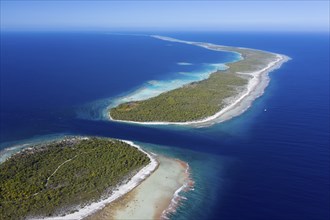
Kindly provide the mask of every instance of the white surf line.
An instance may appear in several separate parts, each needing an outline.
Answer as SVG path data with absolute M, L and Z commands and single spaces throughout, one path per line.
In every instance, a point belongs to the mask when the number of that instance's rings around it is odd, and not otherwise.
M 211 116 L 199 120 L 183 122 L 162 122 L 158 121 L 148 122 L 143 122 L 124 120 L 113 119 L 109 112 L 108 115 L 110 120 L 119 122 L 128 123 L 147 125 L 199 125 L 204 124 L 209 122 L 213 122 L 228 111 L 232 109 L 244 99 L 248 97 L 253 91 L 257 86 L 258 82 L 260 81 L 260 77 L 263 73 L 267 74 L 273 70 L 281 66 L 281 64 L 285 62 L 291 58 L 284 55 L 279 54 L 275 54 L 277 58 L 275 61 L 271 62 L 264 68 L 258 71 L 253 72 L 249 73 L 239 73 L 242 74 L 251 75 L 253 79 L 250 79 L 248 83 L 246 92 L 242 94 L 238 97 L 231 103 L 221 110 L 215 114 Z M 150 36 L 161 40 L 189 44 L 201 47 L 212 50 L 220 51 L 224 51 L 236 53 L 243 57 L 240 53 L 235 51 L 231 51 L 227 46 L 218 45 L 209 43 L 199 42 L 187 41 L 156 35 L 152 35 Z M 249 48 L 236 47 L 242 49 L 247 49 Z M 224 121 L 229 119 L 233 117 L 231 117 L 228 118 L 221 121 Z M 241 113 L 245 111 L 243 110 L 241 110 Z M 251 50 L 256 50 L 254 49 L 248 49 Z
M 194 190 L 194 183 L 191 178 L 190 167 L 188 163 L 183 161 L 180 161 L 186 164 L 185 174 L 185 178 L 182 186 L 175 191 L 172 198 L 170 203 L 168 207 L 162 212 L 160 219 L 170 219 L 168 216 L 169 214 L 174 213 L 176 212 L 178 207 L 180 204 L 181 200 L 186 199 L 188 199 L 185 197 L 180 195 L 180 192 L 184 191 L 188 192 L 186 191 Z
M 158 167 L 158 163 L 153 154 L 145 151 L 139 146 L 130 141 L 120 140 L 136 148 L 147 155 L 150 159 L 150 163 L 144 167 L 136 174 L 126 183 L 113 190 L 113 193 L 107 198 L 90 204 L 86 206 L 81 208 L 76 212 L 68 214 L 63 216 L 59 216 L 40 218 L 30 218 L 34 220 L 38 219 L 47 220 L 79 220 L 84 218 L 100 210 L 113 201 L 121 197 L 132 190 L 137 186 L 145 179 Z

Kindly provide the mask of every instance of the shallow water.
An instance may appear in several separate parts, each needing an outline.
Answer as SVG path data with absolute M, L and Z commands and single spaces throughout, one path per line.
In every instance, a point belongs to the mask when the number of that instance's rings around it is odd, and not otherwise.
M 103 110 L 118 97 L 126 96 L 146 85 L 152 87 L 155 79 L 158 83 L 186 77 L 182 72 L 198 73 L 206 68 L 204 64 L 228 62 L 236 57 L 226 53 L 221 53 L 183 44 L 176 44 L 140 36 L 117 36 L 100 33 L 4 33 L 1 39 L 1 148 L 33 142 L 37 139 L 48 139 L 57 135 L 73 134 L 106 136 L 136 141 L 152 151 L 159 151 L 186 161 L 190 164 L 195 183 L 195 190 L 184 195 L 187 199 L 171 218 L 176 219 L 262 219 L 329 219 L 329 133 L 329 34 L 291 33 L 161 33 L 158 34 L 186 40 L 210 42 L 218 44 L 247 47 L 266 50 L 287 55 L 293 59 L 271 74 L 271 82 L 264 95 L 256 101 L 250 109 L 242 115 L 227 122 L 200 129 L 175 126 L 147 126 L 122 124 L 103 120 Z M 177 65 L 183 62 L 194 65 Z

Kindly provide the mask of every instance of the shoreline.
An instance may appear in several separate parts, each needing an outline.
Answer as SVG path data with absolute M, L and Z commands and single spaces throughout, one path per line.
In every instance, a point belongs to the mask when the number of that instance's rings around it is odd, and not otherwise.
M 276 69 L 280 68 L 282 64 L 292 59 L 285 55 L 270 53 L 276 55 L 276 60 L 269 62 L 267 66 L 260 70 L 252 72 L 241 72 L 237 74 L 239 74 L 251 76 L 243 92 L 241 92 L 235 96 L 230 98 L 233 100 L 226 106 L 215 114 L 199 120 L 182 122 L 168 122 L 156 121 L 144 122 L 124 120 L 114 119 L 111 116 L 109 111 L 108 116 L 111 121 L 136 124 L 147 125 L 180 125 L 198 127 L 204 127 L 212 125 L 216 123 L 223 122 L 241 114 L 247 110 L 251 105 L 253 101 L 262 95 L 270 80 L 269 77 L 269 73 Z M 205 48 L 210 50 L 223 51 L 227 51 L 225 46 L 216 45 L 208 43 L 196 42 L 184 41 L 166 37 L 158 36 L 150 36 L 162 40 L 175 42 L 189 44 Z M 242 58 L 242 54 L 236 51 L 231 51 L 229 52 L 238 53 Z M 244 48 L 238 47 L 238 49 L 246 49 Z
M 138 145 L 134 144 L 133 142 L 124 140 L 120 140 L 136 148 L 147 155 L 151 162 L 143 168 L 136 174 L 126 183 L 120 186 L 116 189 L 114 191 L 108 198 L 100 200 L 101 201 L 94 202 L 80 209 L 76 212 L 72 213 L 62 216 L 47 217 L 35 218 L 29 218 L 32 219 L 55 220 L 61 220 L 59 219 L 68 220 L 77 219 L 81 219 L 85 218 L 102 209 L 107 205 L 112 202 L 120 198 L 125 195 L 131 191 L 140 184 L 156 170 L 159 164 L 155 157 L 152 153 L 147 152 Z
M 103 209 L 87 217 L 86 220 L 117 219 L 168 219 L 168 215 L 174 213 L 182 201 L 187 198 L 180 195 L 181 192 L 186 192 L 193 189 L 194 183 L 190 177 L 190 167 L 187 163 L 178 159 L 171 158 L 161 155 L 156 157 L 160 163 L 158 169 L 153 173 L 137 187 L 119 199 L 109 204 Z M 151 195 L 150 191 L 154 192 Z
M 68 137 L 76 137 L 78 136 L 65 134 L 63 133 L 64 134 L 47 135 L 41 136 L 34 138 L 27 139 L 15 141 L 5 142 L 3 144 L 4 148 L 0 149 L 0 164 L 13 155 L 31 146 L 38 145 L 38 146 L 43 144 L 46 143 L 57 141 Z
M 183 191 L 186 192 L 192 190 L 194 190 L 194 182 L 191 177 L 190 168 L 189 164 L 181 160 L 176 159 L 185 170 L 184 174 L 184 178 L 185 180 L 183 184 L 180 188 L 175 191 L 169 205 L 168 205 L 167 209 L 163 210 L 161 214 L 157 214 L 156 218 L 154 219 L 168 219 L 168 214 L 175 213 L 180 203 L 183 199 L 187 199 L 184 197 L 179 195 L 179 193 Z

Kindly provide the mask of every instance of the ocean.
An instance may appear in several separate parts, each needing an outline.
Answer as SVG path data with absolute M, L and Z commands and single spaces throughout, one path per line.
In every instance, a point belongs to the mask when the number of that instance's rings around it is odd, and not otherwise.
M 308 219 L 330 219 L 330 196 L 329 103 L 329 33 L 218 33 L 184 32 L 118 34 L 99 32 L 25 32 L 1 32 L 1 40 L 0 149 L 15 150 L 25 144 L 56 138 L 66 135 L 95 135 L 132 140 L 151 151 L 179 158 L 189 163 L 195 184 L 194 190 L 183 194 L 187 199 L 183 200 L 176 213 L 171 214 L 171 219 Z M 292 59 L 270 75 L 271 81 L 263 96 L 256 100 L 248 111 L 229 121 L 205 128 L 194 128 L 175 126 L 151 126 L 133 125 L 107 121 L 105 116 L 106 106 L 115 104 L 122 99 L 143 99 L 149 94 L 157 94 L 189 82 L 202 79 L 215 69 L 224 68 L 221 64 L 238 58 L 230 53 L 212 51 L 190 45 L 163 41 L 149 37 L 148 34 L 157 34 L 186 40 L 207 42 L 224 45 L 254 48 L 288 55 Z

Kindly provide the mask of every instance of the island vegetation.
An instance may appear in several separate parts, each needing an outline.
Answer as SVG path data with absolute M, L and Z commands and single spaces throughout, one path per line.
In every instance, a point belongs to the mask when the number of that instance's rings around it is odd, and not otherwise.
M 54 216 L 69 212 L 73 212 L 77 209 L 90 203 L 101 199 L 110 195 L 113 190 L 119 185 L 127 181 L 136 173 L 150 162 L 149 158 L 146 154 L 124 142 L 118 140 L 97 138 L 69 138 L 63 140 L 27 149 L 12 156 L 0 165 L 0 219 L 24 219 L 29 217 Z
M 230 68 L 225 70 L 215 72 L 208 78 L 204 80 L 186 85 L 177 89 L 172 90 L 146 100 L 129 102 L 123 103 L 115 107 L 111 108 L 109 113 L 112 119 L 117 120 L 144 122 L 184 122 L 202 119 L 215 114 L 227 105 L 230 98 L 238 95 L 246 86 L 251 76 L 244 74 L 240 72 L 251 72 L 265 68 L 270 61 L 274 60 L 275 54 L 262 51 L 249 49 L 213 45 L 207 45 L 207 49 L 212 49 L 228 51 L 239 53 L 243 59 L 226 65 Z M 204 43 L 196 43 L 196 45 L 205 47 Z

